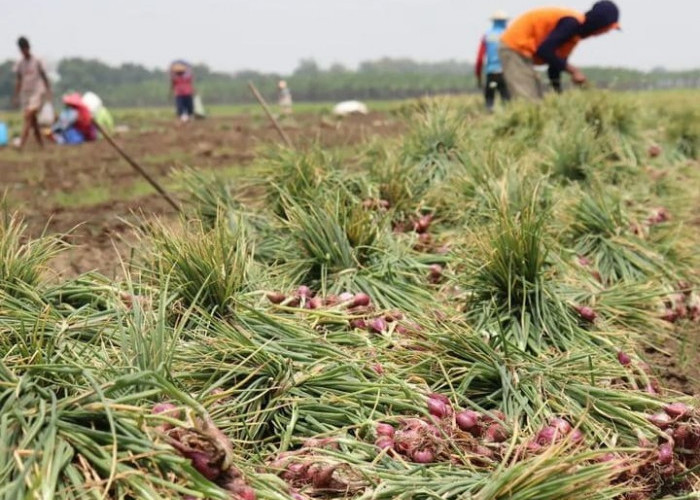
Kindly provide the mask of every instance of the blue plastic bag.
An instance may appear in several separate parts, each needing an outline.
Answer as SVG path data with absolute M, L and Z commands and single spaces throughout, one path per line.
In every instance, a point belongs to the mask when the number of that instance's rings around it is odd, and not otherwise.
M 8 129 L 6 124 L 4 122 L 0 122 L 0 147 L 3 146 L 7 146 L 9 139 Z
M 65 140 L 66 144 L 80 144 L 84 142 L 84 138 L 83 134 L 73 127 L 71 127 L 64 131 L 63 136 Z

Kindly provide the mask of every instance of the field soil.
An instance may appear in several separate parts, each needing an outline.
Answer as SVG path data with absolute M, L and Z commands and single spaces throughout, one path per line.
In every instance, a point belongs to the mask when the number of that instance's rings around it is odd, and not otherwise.
M 104 141 L 76 146 L 49 145 L 42 151 L 31 140 L 24 152 L 8 150 L 0 152 L 3 157 L 0 179 L 0 191 L 6 192 L 10 208 L 21 213 L 29 227 L 29 235 L 38 236 L 44 231 L 61 234 L 73 246 L 54 260 L 52 267 L 59 276 L 71 276 L 94 270 L 111 277 L 119 276 L 123 260 L 128 260 L 130 243 L 134 240 L 132 225 L 153 217 L 169 218 L 176 212 Z M 181 126 L 173 120 L 141 119 L 135 115 L 128 119 L 128 130 L 115 134 L 116 141 L 157 180 L 167 186 L 174 170 L 185 166 L 204 170 L 233 172 L 252 163 L 265 147 L 281 142 L 277 132 L 263 117 L 242 115 L 210 118 Z M 298 148 L 317 143 L 327 148 L 340 148 L 356 146 L 375 137 L 397 136 L 404 126 L 386 114 L 372 113 L 365 116 L 353 116 L 338 120 L 315 114 L 300 115 L 283 122 L 283 127 Z

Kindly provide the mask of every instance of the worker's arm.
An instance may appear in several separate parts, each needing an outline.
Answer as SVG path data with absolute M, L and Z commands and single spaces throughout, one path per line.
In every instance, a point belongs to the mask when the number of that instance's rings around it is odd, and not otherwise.
M 560 20 L 556 27 L 539 47 L 536 52 L 536 56 L 549 65 L 548 75 L 556 90 L 561 87 L 560 76 L 563 71 L 570 73 L 573 81 L 578 84 L 585 82 L 585 76 L 575 67 L 569 64 L 567 60 L 560 58 L 557 54 L 558 49 L 574 37 L 578 35 L 580 24 L 578 20 L 572 17 L 565 17 Z
M 39 63 L 39 67 L 40 75 L 46 87 L 47 91 L 47 96 L 49 100 L 52 99 L 52 90 L 50 81 L 47 76 L 42 63 Z
M 483 87 L 483 76 L 482 78 L 485 57 L 487 48 L 486 43 L 486 37 L 484 36 L 481 41 L 478 52 L 476 61 L 475 72 L 479 88 Z
M 18 105 L 19 103 L 19 95 L 21 88 L 22 83 L 22 79 L 21 72 L 17 71 L 15 87 L 12 99 L 13 104 Z

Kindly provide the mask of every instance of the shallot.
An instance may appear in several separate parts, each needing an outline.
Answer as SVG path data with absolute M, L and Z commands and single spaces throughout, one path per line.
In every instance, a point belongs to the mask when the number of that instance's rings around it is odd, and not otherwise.
M 430 398 L 427 403 L 429 412 L 432 415 L 438 418 L 445 418 L 449 413 L 449 406 L 444 402 L 438 399 Z
M 654 425 L 663 430 L 667 429 L 671 423 L 672 419 L 666 412 L 660 412 L 653 415 L 648 416 L 648 420 Z
M 384 436 L 393 437 L 395 434 L 395 430 L 393 426 L 389 424 L 383 423 L 378 423 L 376 427 L 375 432 L 378 436 Z
M 382 450 L 387 449 L 393 449 L 395 444 L 393 439 L 391 437 L 387 436 L 381 436 L 375 441 L 375 445 Z
M 667 465 L 673 462 L 673 446 L 669 443 L 665 443 L 660 445 L 658 449 L 658 460 L 659 464 L 663 465 Z
M 577 306 L 575 309 L 583 320 L 591 323 L 595 321 L 597 317 L 597 313 L 590 307 L 586 306 Z
M 481 415 L 475 411 L 469 410 L 459 412 L 456 416 L 456 422 L 459 428 L 464 431 L 472 434 L 477 437 L 480 433 L 480 427 L 479 422 Z
M 632 360 L 630 356 L 624 352 L 623 351 L 619 351 L 617 355 L 618 362 L 623 366 L 627 366 L 631 364 Z
M 279 304 L 283 302 L 286 298 L 287 297 L 283 294 L 278 292 L 268 292 L 266 296 L 269 301 L 273 304 Z
M 675 419 L 682 419 L 689 415 L 693 411 L 690 407 L 680 402 L 676 402 L 665 406 L 664 411 L 671 417 Z
M 359 293 L 353 296 L 350 307 L 364 307 L 369 305 L 371 301 L 370 297 L 364 293 Z
M 497 423 L 493 423 L 486 429 L 485 436 L 485 441 L 487 442 L 502 443 L 508 439 L 508 435 L 506 429 L 501 425 Z
M 416 451 L 412 454 L 412 458 L 414 462 L 421 464 L 428 464 L 433 462 L 435 458 L 434 453 L 429 450 L 425 449 Z
M 387 331 L 387 324 L 384 318 L 375 318 L 369 322 L 368 326 L 370 330 L 376 333 L 383 333 Z

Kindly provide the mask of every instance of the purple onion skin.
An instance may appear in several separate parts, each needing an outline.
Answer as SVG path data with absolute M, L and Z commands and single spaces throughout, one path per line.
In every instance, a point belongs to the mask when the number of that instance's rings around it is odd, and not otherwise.
M 353 298 L 350 307 L 362 307 L 369 306 L 371 302 L 370 298 L 367 294 L 361 293 L 357 293 Z
M 382 333 L 386 332 L 387 328 L 387 326 L 386 321 L 382 318 L 376 318 L 370 322 L 368 326 L 369 326 L 370 330 L 376 333 Z
M 569 422 L 562 418 L 557 417 L 550 420 L 549 425 L 557 429 L 560 434 L 568 434 L 572 431 L 572 427 Z
M 483 420 L 487 423 L 491 423 L 495 422 L 497 423 L 501 422 L 505 422 L 506 418 L 505 414 L 499 410 L 494 410 L 484 415 Z
M 476 447 L 475 452 L 478 455 L 484 458 L 491 459 L 495 456 L 494 452 L 491 449 L 480 445 Z
M 664 411 L 671 417 L 675 419 L 682 419 L 689 415 L 693 410 L 688 406 L 683 403 L 676 402 L 665 406 Z
M 365 320 L 361 319 L 354 319 L 350 321 L 350 326 L 354 329 L 358 329 L 363 330 L 367 328 L 367 324 Z
M 376 446 L 382 450 L 389 449 L 393 449 L 395 445 L 394 441 L 391 437 L 387 436 L 381 436 L 376 439 L 375 444 Z
M 276 292 L 271 292 L 267 294 L 267 299 L 273 304 L 280 304 L 287 298 L 284 294 Z
M 375 433 L 379 436 L 385 436 L 392 437 L 392 439 L 395 434 L 395 428 L 389 424 L 383 423 L 378 423 L 375 429 Z
M 217 478 L 221 473 L 221 471 L 209 465 L 210 457 L 204 453 L 198 452 L 192 452 L 187 454 L 192 463 L 193 467 L 203 476 L 209 480 L 213 480 Z
M 549 426 L 542 429 L 538 434 L 536 440 L 537 444 L 543 446 L 547 446 L 553 444 L 560 435 L 559 431 L 554 427 Z
M 429 464 L 434 462 L 435 458 L 433 452 L 429 450 L 419 450 L 412 453 L 412 458 L 415 463 L 422 464 Z
M 379 363 L 375 363 L 371 368 L 377 375 L 382 375 L 384 374 L 384 370 L 383 366 Z
M 427 403 L 428 407 L 429 413 L 437 418 L 441 419 L 447 417 L 449 413 L 449 407 L 443 401 L 436 399 L 430 398 Z
M 418 239 L 421 244 L 426 245 L 430 244 L 432 241 L 432 236 L 428 233 L 423 233 L 421 234 L 420 234 Z
M 242 500 L 257 500 L 257 496 L 255 492 L 251 487 L 247 486 L 245 488 L 241 488 L 243 489 L 237 493 L 238 497 Z
M 314 310 L 319 309 L 323 306 L 323 302 L 321 298 L 317 297 L 312 298 L 307 301 L 306 306 L 309 310 Z
M 395 444 L 395 449 L 400 452 L 405 454 L 416 447 L 420 442 L 422 438 L 419 432 L 415 430 L 408 430 L 397 433 L 394 440 Z
M 584 256 L 578 256 L 577 260 L 578 260 L 579 265 L 584 266 L 582 267 L 587 267 L 591 266 L 592 263 L 591 260 Z
M 660 445 L 657 451 L 658 453 L 658 463 L 662 465 L 667 465 L 673 462 L 673 446 L 669 443 L 665 443 Z
M 676 444 L 680 446 L 680 447 L 684 447 L 686 442 L 690 436 L 690 430 L 686 425 L 681 425 L 673 430 L 673 434 L 672 436 Z
M 617 355 L 618 362 L 623 366 L 629 366 L 632 362 L 632 360 L 630 356 L 624 352 L 623 351 L 619 351 Z
M 428 278 L 431 283 L 438 283 L 441 279 L 443 275 L 443 267 L 438 264 L 434 264 L 430 266 L 429 271 Z
M 312 292 L 308 286 L 303 285 L 297 288 L 297 294 L 299 297 L 310 298 L 313 296 Z
M 153 415 L 160 415 L 167 416 L 172 418 L 179 419 L 181 416 L 180 410 L 172 403 L 158 403 L 153 407 L 152 412 Z M 173 429 L 173 425 L 168 422 L 162 422 L 159 427 L 162 431 L 168 431 Z
M 505 442 L 508 438 L 508 434 L 505 428 L 501 425 L 497 423 L 493 423 L 486 429 L 485 436 L 485 440 L 488 442 L 500 443 Z
M 159 403 L 154 406 L 151 413 L 154 415 L 163 414 L 175 414 L 179 413 L 177 406 L 171 403 L 166 402 L 164 403 Z
M 400 311 L 390 311 L 386 313 L 384 317 L 385 321 L 389 322 L 390 323 L 402 320 L 403 318 L 403 313 Z
M 569 436 L 569 440 L 573 443 L 575 444 L 579 444 L 583 442 L 585 438 L 583 432 L 579 429 L 574 429 Z
M 308 467 L 306 465 L 299 463 L 293 463 L 288 465 L 287 469 L 284 473 L 282 477 L 287 480 L 294 480 L 302 477 L 305 473 Z
M 527 448 L 528 451 L 534 453 L 538 453 L 543 450 L 542 449 L 542 445 L 541 445 L 536 441 L 532 441 L 528 443 Z
M 658 413 L 648 417 L 648 420 L 653 424 L 659 428 L 663 430 L 667 429 L 671 423 L 672 419 L 668 414 L 664 413 Z
M 676 323 L 678 319 L 678 313 L 673 310 L 667 310 L 661 317 L 662 320 L 671 323 Z
M 431 393 L 429 396 L 430 399 L 434 399 L 442 402 L 446 404 L 446 405 L 450 405 L 451 403 L 450 399 L 446 396 L 442 394 L 436 393 Z
M 233 495 L 233 499 L 238 500 L 256 500 L 257 497 L 255 491 L 251 487 L 247 485 L 243 479 L 238 478 L 226 485 L 226 489 Z
M 338 466 L 330 466 L 318 469 L 313 471 L 313 474 L 311 475 L 312 483 L 315 488 L 322 489 L 328 488 L 331 484 L 333 480 L 333 475 L 337 467 Z
M 576 307 L 576 309 L 582 319 L 588 322 L 593 322 L 596 320 L 597 316 L 596 312 L 590 307 L 586 306 L 579 306 L 581 307 Z
M 456 416 L 456 422 L 458 426 L 462 431 L 469 432 L 476 436 L 480 433 L 480 429 L 479 423 L 480 415 L 476 412 L 469 410 L 459 412 Z
M 614 461 L 618 458 L 615 454 L 611 453 L 606 453 L 606 454 L 598 458 L 597 461 L 601 463 L 605 463 Z

